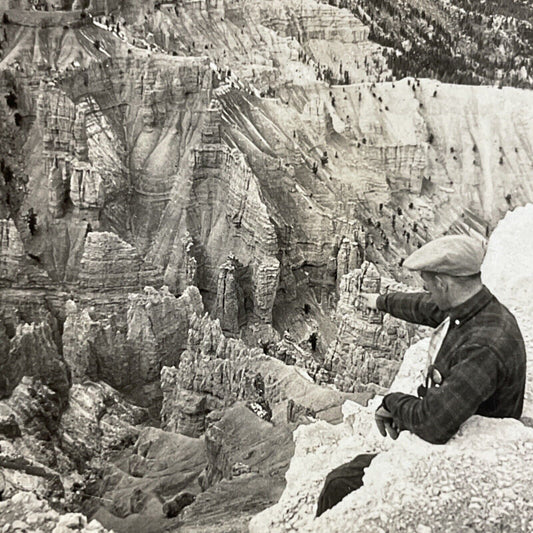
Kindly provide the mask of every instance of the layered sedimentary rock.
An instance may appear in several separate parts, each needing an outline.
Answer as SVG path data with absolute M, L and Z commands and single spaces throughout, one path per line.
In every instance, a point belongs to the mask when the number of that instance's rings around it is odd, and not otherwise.
M 288 2 L 274 2 L 270 9 L 264 8 L 259 2 L 256 6 L 261 6 L 260 13 L 261 23 L 279 33 L 297 38 L 302 41 L 312 40 L 339 41 L 345 43 L 352 43 L 367 40 L 369 32 L 369 28 L 356 19 L 347 11 L 339 9 L 312 1 L 296 2 L 295 0 Z
M 72 164 L 70 183 L 70 198 L 75 207 L 81 210 L 96 209 L 100 209 L 104 207 L 105 195 L 102 177 L 88 162 L 76 162 Z
M 70 233 L 73 225 L 86 220 L 87 231 L 102 229 L 115 231 L 130 241 L 135 241 L 142 254 L 158 228 L 161 214 L 171 197 L 172 190 L 188 169 L 189 149 L 207 103 L 211 84 L 208 63 L 203 59 L 160 57 L 152 59 L 138 53 L 127 55 L 122 41 L 92 25 L 79 39 L 91 39 L 107 52 L 115 50 L 118 56 L 98 64 L 90 63 L 82 69 L 73 69 L 71 64 L 57 66 L 63 73 L 53 81 L 42 82 L 36 93 L 36 114 L 43 145 L 36 144 L 34 150 L 35 161 L 41 152 L 43 166 L 32 173 L 31 187 L 48 189 L 48 202 L 44 206 L 40 196 L 31 199 L 31 203 L 40 216 L 45 208 L 55 220 L 53 226 L 57 232 Z M 63 278 L 66 260 L 71 262 L 66 274 L 70 282 L 77 274 L 76 263 L 80 261 L 75 239 L 51 239 L 47 247 L 54 264 L 49 264 L 48 253 L 44 256 L 46 268 L 57 271 L 57 277 Z M 194 277 L 194 264 L 184 267 L 181 291 Z M 120 123 L 124 119 L 131 124 L 125 137 Z M 131 114 L 123 115 L 124 105 L 127 101 Z M 176 262 L 182 262 L 180 246 L 176 253 Z M 142 107 L 142 113 L 135 112 L 138 107 Z
M 68 189 L 68 179 L 66 175 L 64 166 L 60 167 L 56 157 L 54 160 L 48 174 L 48 208 L 51 215 L 55 218 L 61 218 L 64 214 L 64 206 L 66 198 L 66 194 Z
M 340 244 L 336 260 L 337 266 L 336 272 L 337 284 L 337 292 L 340 292 L 340 288 L 343 278 L 343 276 L 354 270 L 360 268 L 362 263 L 362 255 L 358 241 L 353 242 L 348 237 L 343 237 Z
M 20 15 L 22 21 L 29 25 L 32 21 L 32 15 L 39 19 L 36 15 L 47 16 L 57 24 L 57 15 L 61 15 L 63 11 L 67 12 L 72 11 L 89 11 L 96 14 L 101 13 L 105 13 L 118 8 L 120 3 L 116 0 L 44 0 L 37 3 L 33 3 L 27 0 L 12 0 L 4 1 L 0 4 L 0 8 L 5 9 L 9 8 Z M 35 7 L 39 8 L 36 11 Z M 78 17 L 81 14 L 77 13 Z
M 80 262 L 79 281 L 80 287 L 93 290 L 135 290 L 148 285 L 157 287 L 162 285 L 162 275 L 159 269 L 143 260 L 133 246 L 120 239 L 116 234 L 108 232 L 91 232 L 87 235 L 83 255 Z
M 72 301 L 68 301 L 66 305 L 66 317 L 62 338 L 64 358 L 70 370 L 73 383 L 82 382 L 87 379 L 96 380 L 101 379 L 116 387 L 120 387 L 127 383 L 131 374 L 128 359 L 125 334 L 115 323 L 114 318 L 100 319 L 92 314 L 90 309 L 81 309 Z
M 55 392 L 41 382 L 38 378 L 25 376 L 14 390 L 6 404 L 10 408 L 21 431 L 25 435 L 33 436 L 39 440 L 46 441 L 52 440 L 56 433 L 59 421 L 61 410 L 61 400 Z
M 72 468 L 72 464 L 60 449 L 57 432 L 63 401 L 56 393 L 42 383 L 39 379 L 25 376 L 16 387 L 9 399 L 0 402 L 0 418 L 1 422 L 0 439 L 0 476 L 6 480 L 3 496 L 10 496 L 17 490 L 30 491 L 42 498 L 58 498 L 64 495 L 63 485 L 60 479 L 60 473 Z
M 331 374 L 319 369 L 338 322 L 338 338 L 332 345 L 331 360 L 339 387 L 376 390 L 389 381 L 396 368 L 397 348 L 409 340 L 389 319 L 352 310 L 357 289 L 374 290 L 380 286 L 375 274 L 359 281 L 351 273 L 366 257 L 390 273 L 422 241 L 453 226 L 469 231 L 460 211 L 466 206 L 476 209 L 484 233 L 483 217 L 495 221 L 510 204 L 530 197 L 531 96 L 522 91 L 450 86 L 426 80 L 371 84 L 388 76 L 379 47 L 364 41 L 368 30 L 346 12 L 311 1 L 255 2 L 187 2 L 154 9 L 150 2 L 123 2 L 115 22 L 87 19 L 82 26 L 61 14 L 28 17 L 32 24 L 41 19 L 56 26 L 38 29 L 7 24 L 3 36 L 0 84 L 5 95 L 17 94 L 19 108 L 1 112 L 21 136 L 20 147 L 13 147 L 30 181 L 12 179 L 10 208 L 2 188 L 3 213 L 19 213 L 33 206 L 39 217 L 37 236 L 31 236 L 15 218 L 28 251 L 40 259 L 58 286 L 67 280 L 69 295 L 51 288 L 42 291 L 2 293 L 22 311 L 0 327 L 0 348 L 5 351 L 30 306 L 48 306 L 63 318 L 62 302 L 70 296 L 78 307 L 68 306 L 62 349 L 75 383 L 70 402 L 79 411 L 86 402 L 90 416 L 67 414 L 67 447 L 75 458 L 79 446 L 86 457 L 99 452 L 97 440 L 77 429 L 86 425 L 101 434 L 102 403 L 119 402 L 112 393 L 81 389 L 86 380 L 100 380 L 146 399 L 151 380 L 155 391 L 161 365 L 178 366 L 163 372 L 165 428 L 198 436 L 213 422 L 224 426 L 217 460 L 210 461 L 214 478 L 228 478 L 193 504 L 188 521 L 202 521 L 203 530 L 214 531 L 207 519 L 237 530 L 237 501 L 250 507 L 278 498 L 267 481 L 250 485 L 250 461 L 233 453 L 232 445 L 248 435 L 231 436 L 232 421 L 216 409 L 245 400 L 231 415 L 267 435 L 271 428 L 263 417 L 304 420 L 313 416 L 331 417 L 342 394 L 318 388 L 305 372 L 225 339 L 208 318 L 197 318 L 184 356 L 190 313 L 203 314 L 199 296 L 186 312 L 166 291 L 140 293 L 145 283 L 161 284 L 159 273 L 152 276 L 150 262 L 160 267 L 172 294 L 183 294 L 190 283 L 197 283 L 208 310 L 220 315 L 223 329 L 265 349 L 286 329 L 292 330 L 277 351 L 288 361 L 312 361 L 315 381 L 329 381 Z M 171 498 L 197 475 L 196 464 L 165 493 L 167 458 L 150 461 L 139 448 L 130 470 L 150 476 L 152 466 L 162 480 L 151 493 L 111 468 L 110 485 L 122 479 L 114 517 L 145 513 L 160 516 L 160 496 Z M 117 421 L 118 433 L 108 435 L 119 447 L 136 433 Z M 218 291 L 218 273 L 230 253 L 238 260 L 234 269 L 225 271 Z M 177 443 L 195 450 L 199 440 L 174 435 Z M 226 505 L 216 516 L 212 498 Z M 14 436 L 17 427 L 7 420 L 4 427 Z M 164 431 L 154 447 L 165 448 Z M 203 57 L 171 57 L 171 52 Z
M 49 387 L 60 395 L 64 395 L 68 389 L 69 383 L 66 365 L 54 341 L 52 331 L 47 322 L 18 325 L 14 336 L 10 341 L 9 351 L 3 358 L 2 365 L 2 377 L 0 385 L 0 396 L 5 397 L 11 393 L 23 376 L 32 376 L 40 379 Z
M 76 106 L 65 92 L 60 89 L 57 85 L 51 82 L 42 82 L 37 103 L 37 120 L 39 125 L 42 130 L 42 146 L 44 155 L 50 158 L 68 155 L 74 142 L 74 136 L 73 127 L 76 121 Z M 45 171 L 49 170 L 51 161 Z M 79 137 L 78 129 L 77 133 Z
M 191 193 L 196 199 L 197 209 L 189 215 L 189 230 L 195 242 L 205 243 L 204 257 L 197 270 L 197 282 L 210 293 L 222 299 L 216 306 L 221 309 L 220 315 L 224 329 L 234 332 L 239 329 L 239 312 L 233 303 L 235 297 L 224 300 L 223 293 L 227 289 L 232 294 L 242 291 L 242 298 L 258 304 L 257 315 L 268 322 L 277 286 L 276 280 L 275 253 L 277 242 L 275 231 L 260 193 L 257 182 L 242 153 L 220 144 L 205 144 L 195 151 L 192 189 Z M 213 271 L 219 268 L 230 252 L 240 264 L 235 288 L 230 274 L 227 288 L 224 281 L 227 275 L 222 273 L 218 286 L 213 286 Z M 250 281 L 242 280 L 243 275 L 258 281 L 255 291 Z M 222 311 L 222 300 L 232 308 Z M 214 125 L 208 122 L 209 136 Z M 267 270 L 273 270 L 272 274 L 267 274 Z M 257 312 L 251 308 L 252 315 Z M 249 268 L 249 274 L 243 271 Z
M 23 262 L 25 254 L 24 247 L 18 231 L 12 219 L 2 219 L 0 222 L 0 263 L 1 278 L 4 280 L 14 282 L 20 274 L 21 266 Z
M 150 287 L 146 287 L 143 292 L 130 294 L 123 317 L 98 317 L 90 307 L 79 307 L 73 302 L 67 303 L 67 313 L 62 340 L 64 357 L 69 367 L 74 382 L 82 382 L 86 379 L 102 380 L 118 389 L 128 385 L 149 383 L 158 380 L 162 365 L 177 365 L 181 354 L 186 347 L 189 324 L 192 316 L 196 313 L 201 314 L 203 310 L 200 294 L 196 288 L 190 287 L 178 298 L 169 293 L 168 289 L 164 287 L 158 291 Z
M 327 365 L 334 377 L 335 384 L 342 390 L 354 391 L 380 387 L 387 388 L 391 383 L 400 365 L 402 354 L 409 345 L 411 333 L 407 325 L 387 315 L 383 317 L 382 313 L 368 309 L 359 300 L 359 293 L 380 293 L 381 275 L 372 263 L 364 262 L 359 269 L 354 270 L 342 277 L 337 308 L 339 323 L 335 341 L 330 347 L 326 357 Z
M 164 273 L 164 279 L 165 285 L 175 288 L 177 293 L 182 293 L 188 285 L 196 285 L 197 279 L 198 262 L 193 254 L 194 242 L 189 233 L 187 231 L 181 240 L 176 239 L 173 244 L 168 264 Z
M 280 272 L 280 262 L 274 257 L 267 259 L 260 263 L 254 273 L 254 314 L 263 322 L 268 324 L 272 322 L 272 311 L 279 284 Z
M 130 350 L 139 362 L 139 374 L 146 381 L 158 380 L 163 365 L 178 365 L 182 352 L 186 349 L 189 329 L 193 315 L 203 313 L 203 305 L 198 289 L 190 287 L 178 298 L 172 295 L 165 286 L 159 291 L 147 287 L 142 294 L 132 294 L 129 298 L 127 339 Z

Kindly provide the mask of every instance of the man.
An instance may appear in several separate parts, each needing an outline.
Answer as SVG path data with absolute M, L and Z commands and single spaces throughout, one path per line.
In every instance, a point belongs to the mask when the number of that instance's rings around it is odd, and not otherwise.
M 444 444 L 455 434 L 463 423 L 474 414 L 499 418 L 507 417 L 519 419 L 522 412 L 526 375 L 526 356 L 524 342 L 514 316 L 490 292 L 481 282 L 480 269 L 484 255 L 484 248 L 476 239 L 464 236 L 445 236 L 431 242 L 420 248 L 405 260 L 404 267 L 420 272 L 426 292 L 413 294 L 393 293 L 384 295 L 372 294 L 361 295 L 367 306 L 385 312 L 404 320 L 437 328 L 430 341 L 426 382 L 418 388 L 418 397 L 402 393 L 387 394 L 376 412 L 376 423 L 381 434 L 397 438 L 399 431 L 408 430 L 432 444 Z M 318 503 L 317 516 L 338 503 L 345 495 L 361 487 L 365 469 L 376 454 L 361 455 L 332 471 L 327 477 Z

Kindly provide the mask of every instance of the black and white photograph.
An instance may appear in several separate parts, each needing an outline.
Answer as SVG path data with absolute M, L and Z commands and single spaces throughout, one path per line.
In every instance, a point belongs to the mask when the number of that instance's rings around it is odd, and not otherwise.
M 0 0 L 0 533 L 533 533 L 533 0 Z

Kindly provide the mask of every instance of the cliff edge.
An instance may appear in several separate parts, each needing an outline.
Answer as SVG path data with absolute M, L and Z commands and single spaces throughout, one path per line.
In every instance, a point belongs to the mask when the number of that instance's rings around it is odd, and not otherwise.
M 457 435 L 445 445 L 432 445 L 408 432 L 402 432 L 397 441 L 381 438 L 374 424 L 374 411 L 380 400 L 376 397 L 367 408 L 347 401 L 343 407 L 344 423 L 335 427 L 322 421 L 298 428 L 294 433 L 295 453 L 286 476 L 287 486 L 279 502 L 255 517 L 251 522 L 249 530 L 253 533 L 278 531 L 333 532 L 337 531 L 382 532 L 415 531 L 419 533 L 438 531 L 532 531 L 531 504 L 533 489 L 530 480 L 533 474 L 533 430 L 530 426 L 533 403 L 531 397 L 532 374 L 529 369 L 523 420 L 495 419 L 474 416 L 463 425 Z M 533 219 L 533 205 L 529 204 L 508 213 L 491 236 L 482 271 L 484 282 L 515 315 L 523 332 L 529 360 L 533 353 L 533 329 L 528 319 L 532 310 L 530 290 L 533 274 L 530 264 L 533 248 L 526 236 Z M 325 477 L 329 471 L 360 453 L 381 452 L 366 471 L 362 488 L 348 496 L 334 508 L 315 519 L 316 502 Z M 428 340 L 424 339 L 407 350 L 400 370 L 391 387 L 394 391 L 413 392 L 422 372 Z

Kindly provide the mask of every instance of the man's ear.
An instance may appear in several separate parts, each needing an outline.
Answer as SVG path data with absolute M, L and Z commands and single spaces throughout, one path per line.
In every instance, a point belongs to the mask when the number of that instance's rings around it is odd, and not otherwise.
M 449 280 L 447 276 L 442 274 L 435 274 L 434 277 L 434 281 L 436 285 L 443 293 L 447 293 L 449 289 Z

